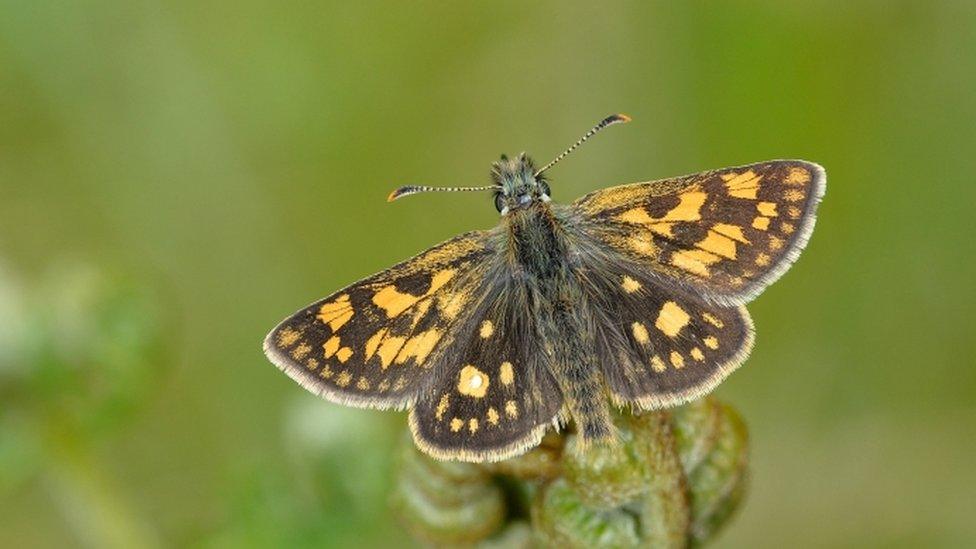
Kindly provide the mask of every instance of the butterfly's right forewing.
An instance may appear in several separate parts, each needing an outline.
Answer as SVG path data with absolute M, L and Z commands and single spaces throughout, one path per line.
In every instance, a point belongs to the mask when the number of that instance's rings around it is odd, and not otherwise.
M 596 191 L 576 201 L 572 207 L 587 276 L 583 277 L 593 306 L 595 350 L 603 366 L 605 379 L 616 401 L 651 409 L 673 406 L 706 394 L 745 360 L 753 341 L 752 323 L 743 305 L 788 269 L 805 245 L 812 229 L 826 180 L 821 167 L 798 159 L 766 162 Z
M 714 303 L 726 305 L 741 305 L 751 300 L 787 270 L 805 246 L 815 223 L 816 210 L 825 189 L 825 173 L 819 165 L 799 160 L 776 160 L 662 180 L 615 187 L 594 192 L 579 199 L 573 205 L 587 227 L 587 231 L 612 253 L 636 261 L 667 283 L 680 286 Z

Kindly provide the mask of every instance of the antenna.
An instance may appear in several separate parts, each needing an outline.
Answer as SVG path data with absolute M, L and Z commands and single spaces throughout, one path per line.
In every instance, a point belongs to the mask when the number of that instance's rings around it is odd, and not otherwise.
M 447 192 L 470 191 L 483 191 L 496 189 L 500 188 L 497 185 L 469 187 L 442 187 L 420 186 L 409 185 L 400 187 L 389 194 L 387 202 L 391 202 L 399 198 L 413 194 L 428 192 Z
M 592 136 L 605 128 L 618 123 L 626 123 L 631 121 L 630 117 L 624 114 L 614 114 L 602 120 L 585 134 L 575 143 L 534 174 L 537 178 L 541 174 L 549 169 L 585 142 Z

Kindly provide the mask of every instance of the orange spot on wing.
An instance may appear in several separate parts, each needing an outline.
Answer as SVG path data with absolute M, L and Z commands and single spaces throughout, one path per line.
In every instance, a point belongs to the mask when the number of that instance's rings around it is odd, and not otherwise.
M 501 364 L 500 369 L 500 379 L 503 385 L 510 385 L 514 380 L 514 370 L 513 366 L 510 362 L 506 361 Z
M 341 345 L 341 339 L 337 336 L 333 336 L 327 340 L 323 346 L 324 358 L 331 358 L 339 349 Z
M 700 210 L 707 198 L 707 194 L 699 191 L 682 192 L 679 196 L 680 203 L 674 208 L 666 213 L 661 219 L 661 221 L 696 221 L 701 219 Z
M 803 192 L 797 189 L 788 189 L 784 194 L 785 200 L 792 202 L 797 202 L 803 200 L 805 196 Z
M 513 400 L 508 400 L 505 405 L 505 411 L 507 416 L 514 419 L 518 417 L 518 408 L 516 402 Z
M 642 344 L 646 344 L 650 341 L 648 332 L 646 328 L 642 323 L 638 322 L 634 322 L 632 325 L 632 332 L 634 337 L 637 342 Z
M 438 304 L 441 312 L 446 318 L 453 319 L 457 317 L 466 301 L 466 295 L 461 293 L 452 293 L 440 297 Z
M 807 169 L 799 167 L 792 167 L 784 181 L 786 184 L 805 184 L 809 182 L 811 178 L 810 173 Z
M 658 317 L 655 323 L 655 327 L 669 337 L 676 337 L 685 326 L 689 323 L 690 317 L 682 308 L 672 301 L 668 301 L 662 307 Z
M 291 328 L 286 327 L 280 330 L 277 336 L 278 346 L 281 347 L 287 347 L 295 343 L 300 338 L 301 333 Z
M 659 223 L 653 223 L 649 225 L 649 229 L 654 233 L 669 238 L 674 238 L 673 230 L 675 223 L 671 222 L 661 222 Z
M 472 365 L 465 365 L 460 372 L 457 388 L 460 393 L 469 396 L 480 398 L 484 397 L 490 384 L 490 381 L 487 375 Z
M 379 291 L 375 293 L 372 299 L 373 303 L 385 311 L 389 318 L 394 318 L 417 302 L 423 296 L 415 296 L 411 294 L 399 292 L 392 284 L 383 288 Z
M 736 225 L 717 223 L 710 229 L 717 233 L 742 243 L 749 244 L 749 242 L 745 237 L 742 228 Z
M 385 328 L 380 329 L 372 336 L 367 340 L 365 348 L 365 359 L 368 360 L 374 355 L 387 331 Z
M 640 255 L 650 256 L 654 256 L 656 252 L 656 248 L 649 237 L 641 236 L 636 236 L 629 239 L 628 242 L 630 248 Z
M 632 208 L 616 216 L 616 219 L 624 223 L 648 225 L 650 230 L 666 236 L 672 236 L 672 226 L 674 222 L 681 222 L 696 221 L 701 219 L 700 210 L 707 198 L 707 194 L 700 191 L 689 191 L 678 194 L 679 204 L 659 218 L 651 217 L 643 207 Z
M 710 324 L 718 328 L 723 328 L 724 324 L 720 319 L 709 313 L 703 313 L 703 319 Z
M 653 222 L 654 220 L 641 206 L 624 212 L 618 215 L 616 219 L 625 223 L 638 224 L 647 224 Z
M 493 323 L 489 320 L 484 320 L 481 325 L 479 330 L 479 334 L 481 338 L 486 339 L 490 338 L 494 332 Z
M 748 170 L 741 174 L 723 174 L 722 177 L 725 181 L 726 187 L 730 196 L 748 199 L 756 199 L 759 186 L 762 176 L 756 174 L 752 170 Z
M 394 318 L 424 298 L 436 292 L 452 279 L 457 271 L 453 269 L 445 269 L 435 273 L 431 278 L 430 287 L 423 295 L 415 295 L 398 291 L 394 285 L 385 286 L 374 294 L 372 300 L 374 304 L 384 310 L 389 318 Z
M 734 240 L 714 231 L 709 231 L 706 237 L 700 241 L 696 243 L 697 247 L 709 252 L 731 259 L 736 259 L 736 245 Z
M 641 288 L 641 284 L 632 278 L 628 276 L 624 276 L 622 280 L 621 287 L 628 293 L 632 293 L 637 291 Z
M 326 303 L 321 306 L 317 315 L 318 320 L 329 325 L 331 330 L 335 332 L 350 320 L 354 315 L 354 311 L 350 302 L 348 294 L 342 294 L 333 301 Z
M 771 202 L 759 202 L 756 206 L 759 213 L 764 216 L 771 217 L 776 217 L 778 214 L 776 208 L 776 204 Z
M 683 250 L 674 253 L 671 258 L 671 264 L 694 274 L 702 276 L 709 276 L 708 266 L 720 260 L 719 256 L 704 250 Z
M 380 345 L 377 353 L 381 360 L 381 364 L 384 369 L 390 365 L 400 350 L 404 345 L 406 341 L 404 337 L 387 337 Z
M 434 328 L 420 333 L 413 336 L 408 339 L 399 352 L 395 359 L 396 364 L 404 364 L 411 356 L 416 359 L 417 364 L 422 364 L 438 342 L 441 336 L 440 332 Z
M 445 392 L 442 396 L 436 408 L 435 412 L 435 416 L 438 421 L 442 420 L 443 415 L 446 411 L 449 405 L 449 394 Z
M 292 358 L 299 361 L 303 359 L 312 349 L 312 347 L 306 343 L 302 342 L 292 350 L 291 354 Z
M 348 347 L 343 347 L 335 354 L 340 363 L 344 363 L 349 360 L 349 359 L 353 354 L 353 350 Z

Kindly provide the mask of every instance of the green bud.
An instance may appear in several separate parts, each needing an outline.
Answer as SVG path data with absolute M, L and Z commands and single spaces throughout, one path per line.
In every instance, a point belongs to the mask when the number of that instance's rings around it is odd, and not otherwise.
M 744 495 L 747 463 L 747 436 L 744 424 L 733 409 L 708 397 L 673 410 L 635 414 L 621 412 L 614 419 L 619 435 L 615 444 L 578 448 L 573 432 L 548 435 L 541 446 L 517 458 L 493 464 L 476 464 L 436 461 L 422 454 L 405 438 L 394 500 L 396 511 L 417 538 L 433 545 L 462 545 L 520 547 L 529 541 L 512 533 L 528 527 L 533 543 L 545 546 L 580 547 L 684 547 L 706 543 L 728 520 Z
M 391 501 L 395 510 L 407 528 L 419 539 L 440 546 L 449 545 L 469 545 L 487 538 L 503 526 L 506 513 L 503 489 L 493 481 L 492 476 L 477 465 L 457 462 L 438 462 L 420 454 L 411 443 L 403 444 L 400 457 L 400 476 Z

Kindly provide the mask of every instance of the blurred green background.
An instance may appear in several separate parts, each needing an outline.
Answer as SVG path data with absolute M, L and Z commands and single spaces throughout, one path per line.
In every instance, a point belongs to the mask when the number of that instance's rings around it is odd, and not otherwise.
M 716 547 L 955 547 L 975 544 L 976 362 L 974 358 L 976 146 L 976 2 L 954 1 L 563 3 L 399 3 L 43 1 L 0 4 L 0 437 L 0 546 L 387 546 L 405 543 L 386 506 L 390 450 L 404 426 L 403 414 L 347 410 L 309 396 L 266 361 L 259 347 L 266 331 L 299 307 L 459 232 L 493 225 L 498 217 L 487 194 L 429 195 L 387 205 L 386 192 L 403 183 L 482 185 L 497 154 L 526 151 L 545 162 L 607 113 L 627 112 L 635 122 L 608 131 L 551 172 L 555 200 L 564 201 L 601 187 L 780 157 L 804 157 L 827 167 L 828 189 L 811 243 L 792 271 L 750 306 L 759 332 L 754 354 L 717 392 L 741 411 L 752 431 L 752 483 L 744 508 L 716 542 Z

